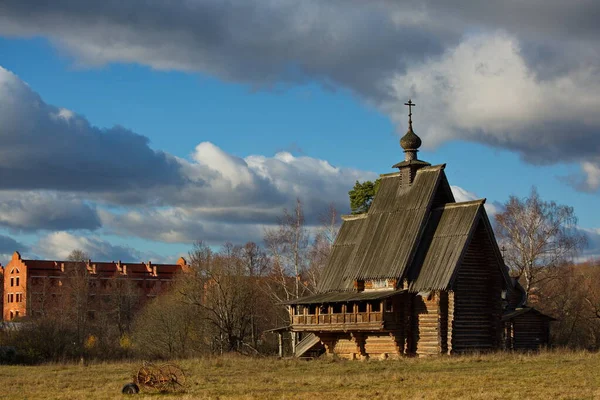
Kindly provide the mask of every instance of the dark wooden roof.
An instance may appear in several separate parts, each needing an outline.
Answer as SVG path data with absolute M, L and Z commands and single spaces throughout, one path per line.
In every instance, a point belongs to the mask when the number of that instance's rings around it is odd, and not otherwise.
M 349 290 L 353 289 L 353 280 L 347 277 L 351 275 L 352 259 L 354 255 L 355 247 L 362 237 L 367 214 L 363 214 L 355 216 L 343 216 L 344 220 L 332 249 L 327 266 L 319 283 L 318 290 L 319 292 L 331 290 Z
M 302 304 L 302 305 L 346 302 L 357 301 L 380 300 L 406 292 L 406 290 L 371 290 L 373 291 L 351 292 L 329 292 L 321 293 L 289 301 L 283 304 Z
M 446 179 L 443 171 L 444 165 L 421 168 L 417 173 L 413 185 L 409 186 L 402 185 L 401 173 L 383 174 L 379 190 L 368 213 L 358 217 L 346 217 L 323 275 L 319 291 L 352 290 L 354 279 L 365 279 L 394 278 L 403 276 L 412 259 L 427 217 L 435 192 L 441 181 Z
M 485 199 L 469 202 L 448 204 L 432 211 L 418 251 L 414 261 L 414 266 L 409 274 L 409 288 L 411 292 L 418 292 L 424 290 L 447 290 L 452 283 L 452 279 L 466 249 L 470 238 L 478 223 Z
M 382 175 L 379 190 L 368 213 L 355 216 L 346 216 L 321 279 L 317 296 L 323 296 L 329 292 L 331 297 L 310 297 L 310 302 L 321 301 L 338 301 L 335 296 L 355 296 L 354 280 L 387 279 L 408 280 L 408 291 L 445 290 L 450 288 L 457 269 L 477 227 L 486 231 L 492 250 L 508 286 L 510 281 L 484 207 L 485 199 L 456 204 L 444 172 L 445 165 L 419 168 L 412 184 L 408 186 L 402 172 Z M 294 304 L 304 304 L 295 300 Z M 343 295 L 338 292 L 351 292 Z
M 507 321 L 519 316 L 527 313 L 531 313 L 539 316 L 550 321 L 557 321 L 557 319 L 542 313 L 538 310 L 532 307 L 522 307 L 524 308 L 519 308 L 515 310 L 510 311 L 506 313 L 502 316 L 502 321 Z

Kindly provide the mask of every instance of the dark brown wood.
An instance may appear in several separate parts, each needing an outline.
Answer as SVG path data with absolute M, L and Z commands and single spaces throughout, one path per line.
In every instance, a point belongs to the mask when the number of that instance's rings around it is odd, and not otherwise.
M 501 317 L 502 306 L 501 302 L 502 276 L 495 261 L 489 254 L 493 254 L 482 224 L 479 224 L 458 270 L 454 286 L 452 338 L 452 352 L 457 353 L 476 350 L 486 350 L 499 348 L 502 334 Z

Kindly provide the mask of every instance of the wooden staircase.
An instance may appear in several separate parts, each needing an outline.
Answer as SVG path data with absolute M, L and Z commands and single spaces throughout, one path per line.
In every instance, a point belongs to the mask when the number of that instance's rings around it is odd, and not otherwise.
M 323 352 L 323 346 L 320 341 L 319 337 L 312 333 L 310 333 L 305 335 L 303 339 L 296 345 L 296 351 L 294 355 L 296 357 L 312 358 L 317 357 Z

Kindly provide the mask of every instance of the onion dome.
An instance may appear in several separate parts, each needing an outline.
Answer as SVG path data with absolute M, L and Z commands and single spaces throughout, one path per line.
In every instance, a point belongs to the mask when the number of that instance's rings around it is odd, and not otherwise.
M 405 135 L 400 140 L 400 144 L 404 151 L 404 161 L 395 164 L 392 168 L 397 168 L 407 173 L 408 179 L 411 183 L 417 170 L 423 167 L 431 165 L 429 163 L 417 159 L 417 152 L 422 143 L 421 139 L 414 133 L 412 125 L 412 107 L 417 105 L 410 100 L 406 104 L 409 108 L 409 114 L 408 129 Z
M 420 138 L 414 132 L 412 126 L 412 120 L 409 123 L 409 128 L 405 135 L 400 139 L 400 144 L 402 148 L 406 151 L 411 150 L 417 150 L 421 146 L 422 142 Z

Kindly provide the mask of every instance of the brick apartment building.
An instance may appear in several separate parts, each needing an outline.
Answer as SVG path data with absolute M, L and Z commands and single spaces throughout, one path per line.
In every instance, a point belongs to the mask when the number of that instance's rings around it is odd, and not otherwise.
M 42 313 L 44 309 L 50 309 L 60 304 L 61 297 L 71 282 L 77 278 L 70 273 L 70 269 L 77 268 L 81 269 L 76 276 L 83 277 L 90 299 L 92 313 L 95 306 L 101 307 L 103 296 L 107 296 L 123 288 L 123 283 L 127 283 L 129 288 L 139 293 L 139 297 L 142 302 L 149 298 L 156 296 L 170 286 L 178 273 L 187 271 L 188 267 L 185 259 L 181 258 L 174 264 L 133 263 L 111 262 L 93 262 L 89 260 L 84 263 L 75 263 L 68 261 L 34 260 L 22 259 L 19 252 L 15 252 L 3 272 L 3 320 L 8 321 L 19 317 L 34 316 Z

